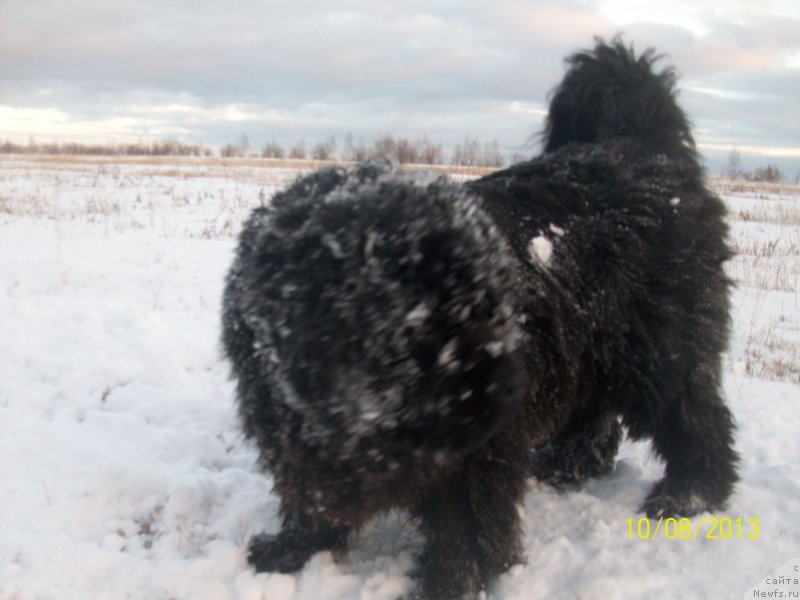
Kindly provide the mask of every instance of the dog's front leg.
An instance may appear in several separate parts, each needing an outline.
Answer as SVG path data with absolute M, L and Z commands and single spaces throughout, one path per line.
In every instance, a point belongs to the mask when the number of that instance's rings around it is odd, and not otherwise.
M 418 510 L 426 543 L 419 565 L 420 589 L 411 597 L 415 600 L 472 600 L 477 597 L 482 585 L 479 568 L 475 535 L 475 519 L 470 504 L 468 490 L 463 479 L 455 475 L 429 493 L 420 505 Z
M 428 495 L 419 508 L 426 545 L 420 562 L 421 590 L 415 598 L 431 600 L 474 599 L 491 579 L 522 562 L 520 504 L 524 495 L 528 464 L 526 458 L 527 446 L 514 443 L 515 437 L 507 432 L 496 437 L 479 453 L 467 459 L 463 467 Z

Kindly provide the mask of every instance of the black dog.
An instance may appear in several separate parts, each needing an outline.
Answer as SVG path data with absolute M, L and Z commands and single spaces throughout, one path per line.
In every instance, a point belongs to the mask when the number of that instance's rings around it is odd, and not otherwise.
M 318 550 L 345 548 L 349 532 L 380 511 L 402 506 L 418 516 L 427 542 L 420 560 L 420 598 L 474 598 L 491 577 L 522 561 L 518 507 L 530 473 L 555 484 L 576 483 L 611 469 L 621 434 L 620 416 L 632 438 L 650 437 L 667 470 L 643 503 L 647 515 L 687 515 L 723 507 L 736 480 L 731 417 L 719 395 L 721 356 L 728 334 L 728 283 L 721 266 L 729 256 L 723 205 L 704 186 L 688 122 L 675 102 L 673 72 L 653 73 L 653 52 L 637 57 L 617 39 L 570 58 L 570 70 L 553 97 L 546 129 L 546 151 L 541 157 L 460 187 L 440 179 L 406 175 L 386 163 L 313 173 L 276 196 L 269 207 L 255 211 L 245 226 L 225 290 L 222 340 L 238 381 L 239 406 L 246 433 L 256 440 L 281 500 L 282 532 L 253 538 L 249 560 L 259 571 L 296 571 Z

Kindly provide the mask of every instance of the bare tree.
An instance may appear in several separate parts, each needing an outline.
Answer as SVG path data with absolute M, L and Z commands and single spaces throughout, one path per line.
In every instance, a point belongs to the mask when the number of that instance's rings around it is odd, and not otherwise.
M 398 138 L 396 146 L 397 161 L 402 164 L 414 164 L 419 163 L 417 149 L 407 138 Z
M 289 153 L 289 159 L 305 160 L 307 156 L 304 139 L 296 143 L 294 147 L 292 147 Z
M 372 147 L 369 152 L 369 157 L 372 159 L 384 159 L 396 161 L 398 160 L 397 143 L 391 134 L 381 134 L 373 143 Z
M 250 147 L 250 142 L 248 136 L 243 133 L 239 137 L 236 145 L 237 145 L 240 155 L 241 156 L 246 156 L 248 151 Z
M 359 143 L 354 146 L 353 161 L 360 163 L 364 162 L 368 159 L 369 155 L 369 151 L 364 143 Z
M 723 177 L 732 181 L 735 181 L 743 178 L 744 173 L 742 167 L 741 156 L 735 144 L 729 154 L 727 163 L 722 172 Z
M 311 154 L 311 158 L 315 160 L 319 160 L 323 161 L 332 160 L 336 157 L 334 157 L 336 146 L 336 142 L 334 137 L 330 137 L 329 139 L 323 142 L 320 142 L 313 147 Z
M 483 146 L 483 151 L 480 160 L 480 166 L 489 167 L 501 168 L 504 164 L 504 158 L 499 148 L 497 140 L 496 139 L 491 142 L 485 142 Z
M 341 160 L 347 162 L 351 162 L 355 161 L 355 148 L 352 133 L 348 132 L 345 139 L 343 148 L 340 156 Z
M 343 149 L 340 157 L 342 161 L 360 163 L 366 161 L 369 156 L 369 152 L 366 146 L 363 142 L 354 142 L 352 134 L 348 133 L 346 137 Z
M 224 158 L 242 157 L 246 156 L 250 144 L 248 138 L 245 134 L 241 134 L 235 144 L 227 144 L 221 148 L 220 154 Z M 154 149 L 154 154 L 162 154 L 166 151 L 162 148 Z
M 480 162 L 481 148 L 479 141 L 475 137 L 474 139 L 466 136 L 463 143 L 455 146 L 453 152 L 451 159 L 451 164 L 455 166 L 462 166 L 471 167 L 478 166 Z
M 780 183 L 784 178 L 782 173 L 778 167 L 769 164 L 766 168 L 758 168 L 753 174 L 753 181 L 775 183 Z
M 240 152 L 238 146 L 231 144 L 227 144 L 221 148 L 220 153 L 223 158 L 234 158 L 240 156 Z
M 444 164 L 444 152 L 441 143 L 437 144 L 433 144 L 428 141 L 427 136 L 423 136 L 416 141 L 417 159 L 420 164 L 431 165 Z
M 285 157 L 285 153 L 284 149 L 280 145 L 280 144 L 273 140 L 273 141 L 267 143 L 262 150 L 261 155 L 262 158 L 282 159 Z

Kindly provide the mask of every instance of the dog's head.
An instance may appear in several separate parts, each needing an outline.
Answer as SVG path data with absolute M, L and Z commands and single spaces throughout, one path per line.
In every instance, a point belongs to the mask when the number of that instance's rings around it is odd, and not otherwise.
M 562 81 L 553 92 L 544 132 L 545 152 L 552 152 L 571 142 L 593 143 L 618 139 L 635 140 L 654 154 L 695 158 L 695 146 L 688 119 L 676 102 L 676 75 L 671 67 L 656 73 L 652 67 L 660 58 L 652 48 L 637 56 L 632 47 L 626 47 L 618 35 L 609 44 L 597 37 L 595 49 L 575 53 L 566 59 L 569 68 Z
M 281 400 L 302 415 L 303 438 L 323 452 L 342 458 L 374 456 L 385 462 L 419 452 L 458 453 L 476 447 L 518 412 L 526 387 L 517 349 L 523 337 L 515 312 L 515 270 L 502 239 L 476 199 L 439 177 L 406 174 L 380 162 L 349 171 L 328 169 L 309 176 L 275 198 L 250 241 L 244 314 L 260 340 L 269 340 L 261 352 L 271 371 Z

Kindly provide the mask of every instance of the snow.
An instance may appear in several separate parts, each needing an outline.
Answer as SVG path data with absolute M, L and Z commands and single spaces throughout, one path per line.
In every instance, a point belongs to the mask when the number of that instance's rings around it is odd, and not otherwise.
M 0 163 L 0 438 L 0 599 L 140 599 L 277 600 L 330 599 L 393 600 L 411 589 L 409 574 L 422 542 L 406 514 L 392 513 L 377 520 L 356 537 L 348 557 L 318 553 L 299 574 L 253 574 L 246 564 L 246 541 L 254 532 L 278 530 L 277 497 L 270 492 L 270 478 L 257 470 L 255 449 L 242 439 L 233 402 L 233 386 L 219 352 L 219 313 L 224 275 L 232 258 L 236 234 L 250 207 L 258 205 L 298 173 L 247 167 L 210 167 L 204 162 L 171 165 L 41 162 L 3 159 Z M 732 237 L 740 253 L 728 268 L 735 281 L 732 348 L 725 358 L 724 392 L 738 422 L 737 449 L 742 457 L 741 480 L 723 517 L 759 520 L 759 539 L 630 540 L 626 518 L 640 519 L 636 509 L 663 468 L 643 444 L 624 443 L 614 473 L 565 495 L 534 483 L 524 503 L 526 564 L 505 574 L 487 596 L 499 600 L 551 598 L 739 598 L 800 552 L 800 442 L 796 433 L 800 411 L 800 217 L 800 194 L 730 194 L 726 199 L 731 209 Z M 408 316 L 424 320 L 424 306 Z
M 422 302 L 409 312 L 406 316 L 405 322 L 409 325 L 413 327 L 422 325 L 431 315 L 431 312 L 424 302 Z
M 541 265 L 545 266 L 549 265 L 553 251 L 553 244 L 548 238 L 542 235 L 538 235 L 529 242 L 528 250 L 531 261 L 540 263 Z

